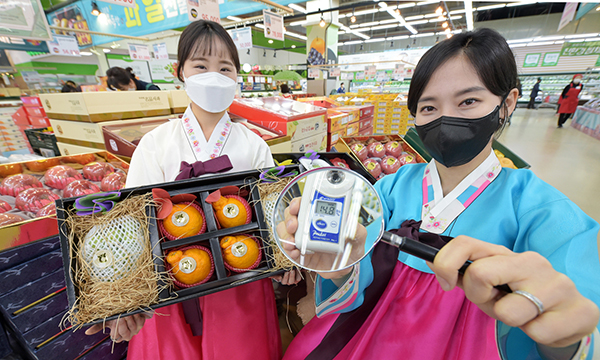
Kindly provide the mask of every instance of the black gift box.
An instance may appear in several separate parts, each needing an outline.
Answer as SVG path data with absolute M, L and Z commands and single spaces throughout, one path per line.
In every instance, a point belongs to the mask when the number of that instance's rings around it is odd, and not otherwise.
M 150 240 L 155 258 L 155 268 L 160 274 L 165 271 L 164 257 L 169 250 L 191 245 L 200 245 L 210 249 L 214 260 L 215 270 L 210 280 L 203 284 L 183 289 L 173 288 L 161 291 L 158 302 L 149 308 L 154 309 L 228 289 L 275 275 L 282 272 L 271 270 L 275 267 L 270 258 L 271 249 L 263 243 L 261 248 L 263 252 L 262 260 L 257 268 L 243 273 L 231 273 L 225 267 L 219 242 L 221 237 L 236 234 L 250 234 L 263 239 L 269 239 L 268 229 L 260 201 L 257 185 L 260 177 L 260 170 L 226 174 L 220 174 L 199 178 L 121 190 L 121 199 L 151 192 L 153 188 L 159 188 L 167 191 L 172 196 L 180 194 L 193 194 L 197 196 L 197 201 L 203 209 L 207 223 L 207 231 L 202 234 L 175 240 L 169 240 L 160 235 L 155 216 L 155 207 L 148 207 Z M 249 191 L 248 201 L 252 209 L 252 222 L 246 225 L 218 230 L 211 204 L 204 201 L 208 195 L 225 186 L 236 186 Z M 77 198 L 57 199 L 57 213 L 68 300 L 70 308 L 74 305 L 79 290 L 72 280 L 71 268 L 75 261 L 70 249 L 67 235 L 70 231 L 65 220 L 67 214 L 64 209 L 71 209 Z M 123 315 L 130 315 L 144 311 L 136 310 Z M 105 320 L 117 319 L 120 314 L 116 314 Z M 287 171 L 298 170 L 298 166 L 293 166 Z M 99 319 L 88 324 L 100 323 L 104 319 Z

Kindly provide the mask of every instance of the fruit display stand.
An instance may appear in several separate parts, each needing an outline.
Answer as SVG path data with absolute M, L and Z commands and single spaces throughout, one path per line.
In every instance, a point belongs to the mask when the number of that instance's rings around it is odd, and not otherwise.
M 37 211 L 29 206 L 27 197 L 12 196 L 14 195 L 1 195 L 2 204 L 7 204 L 11 208 L 0 215 L 5 222 L 0 228 L 0 250 L 5 249 L 54 235 L 58 234 L 56 216 L 50 212 L 47 216 L 45 211 Z M 35 180 L 35 188 L 49 190 L 45 193 L 53 197 L 63 197 L 64 190 L 52 188 L 45 183 L 49 182 L 45 176 L 46 171 L 55 165 L 66 165 L 81 174 L 84 165 L 93 162 L 102 162 L 109 163 L 119 172 L 126 173 L 129 167 L 128 163 L 105 151 L 80 155 L 75 158 L 70 156 L 49 158 L 42 160 L 5 164 L 0 164 L 0 178 L 3 189 L 6 185 L 6 179 L 13 175 L 24 174 L 31 181 Z M 25 202 L 21 206 L 26 207 L 24 211 L 15 207 L 21 201 Z M 100 189 L 101 181 L 89 181 Z M 29 189 L 18 189 L 19 194 Z M 46 201 L 50 202 L 54 200 L 49 197 Z M 82 164 L 75 161 L 82 161 Z
M 270 246 L 258 246 L 261 252 L 256 268 L 241 272 L 232 271 L 228 265 L 222 252 L 222 240 L 228 236 L 249 234 L 259 240 L 268 239 L 269 235 L 257 184 L 262 172 L 255 170 L 243 172 L 226 174 L 218 174 L 205 177 L 120 190 L 120 199 L 127 199 L 159 191 L 168 193 L 171 198 L 178 195 L 189 194 L 196 196 L 195 209 L 203 210 L 205 226 L 199 234 L 180 238 L 172 236 L 164 232 L 169 228 L 168 224 L 160 222 L 175 219 L 170 215 L 159 221 L 156 215 L 163 208 L 156 209 L 152 202 L 147 205 L 149 240 L 153 255 L 155 272 L 160 276 L 159 287 L 166 279 L 167 262 L 172 251 L 183 250 L 191 246 L 199 246 L 210 254 L 214 262 L 214 270 L 201 282 L 187 286 L 179 286 L 178 282 L 174 287 L 163 288 L 158 295 L 158 301 L 149 307 L 154 309 L 228 289 L 281 273 L 275 269 Z M 214 209 L 214 205 L 208 204 L 209 195 L 220 189 L 233 186 L 248 192 L 245 198 L 250 206 L 250 216 L 246 224 L 227 228 L 223 222 L 219 228 L 218 214 Z M 57 200 L 58 217 L 63 264 L 65 269 L 67 295 L 70 307 L 76 306 L 79 293 L 79 286 L 73 282 L 73 271 L 78 261 L 84 261 L 78 258 L 70 246 L 68 235 L 71 231 L 67 217 L 78 198 Z M 126 313 L 129 315 L 142 312 L 142 308 Z M 104 319 L 95 319 L 85 324 L 99 323 Z M 114 314 L 104 320 L 116 319 L 120 314 Z M 287 171 L 298 169 L 298 166 L 290 166 Z M 75 237 L 74 242 L 81 243 L 82 239 Z M 174 201 L 174 206 L 179 203 Z
M 296 151 L 303 152 L 311 150 L 316 151 L 322 151 L 326 149 L 327 145 L 327 136 L 326 109 L 314 106 L 310 104 L 287 99 L 280 97 L 271 97 L 267 98 L 245 99 L 235 99 L 229 109 L 229 112 L 238 116 L 282 133 L 291 137 L 292 151 Z
M 576 129 L 595 138 L 600 140 L 600 99 L 595 99 L 587 103 L 586 106 L 578 106 L 576 111 L 573 117 L 573 121 L 571 122 L 571 126 Z
M 4 325 L 11 347 L 6 355 L 0 351 L 1 357 L 11 354 L 7 359 L 73 360 L 120 360 L 126 356 L 127 342 L 113 343 L 108 334 L 99 333 L 89 336 L 82 331 L 73 331 L 67 323 L 61 329 L 61 322 L 68 309 L 68 304 L 58 235 L 49 237 L 8 249 L 0 252 L 0 276 L 2 283 L 0 290 L 0 323 Z
M 513 152 L 498 141 L 494 139 L 492 143 L 492 147 L 496 153 L 499 157 L 503 156 L 511 160 L 514 165 L 514 167 L 520 169 L 524 168 L 526 169 L 530 168 L 530 164 L 529 164 Z M 415 129 L 410 129 L 405 136 L 404 139 L 410 146 L 417 150 L 421 155 L 427 162 L 431 161 L 432 157 L 426 150 Z
M 399 135 L 372 135 L 374 136 L 351 137 L 344 137 L 336 146 L 337 151 L 350 153 L 368 174 L 367 179 L 373 183 L 385 175 L 396 172 L 398 168 L 408 163 L 422 163 L 426 162 L 422 155 L 411 146 Z

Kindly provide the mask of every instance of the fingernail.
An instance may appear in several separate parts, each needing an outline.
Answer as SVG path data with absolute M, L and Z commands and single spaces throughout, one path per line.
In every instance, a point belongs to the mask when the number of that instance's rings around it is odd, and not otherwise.
M 449 291 L 450 289 L 450 284 L 444 279 L 438 276 L 436 276 L 437 279 L 440 285 L 444 291 Z

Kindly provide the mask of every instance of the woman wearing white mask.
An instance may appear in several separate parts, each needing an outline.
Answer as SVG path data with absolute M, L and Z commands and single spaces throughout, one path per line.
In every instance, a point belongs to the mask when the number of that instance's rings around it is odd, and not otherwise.
M 178 78 L 185 82 L 187 93 L 192 101 L 182 118 L 162 125 L 144 136 L 133 155 L 126 185 L 131 187 L 159 183 L 197 176 L 190 164 L 195 162 L 224 161 L 229 163 L 223 170 L 236 172 L 274 166 L 270 149 L 262 139 L 242 125 L 233 123 L 226 111 L 233 101 L 237 85 L 236 80 L 240 65 L 236 46 L 224 28 L 217 23 L 198 20 L 189 25 L 182 33 L 178 49 Z M 127 359 L 279 359 L 281 355 L 281 343 L 273 289 L 270 279 L 265 279 L 195 299 L 195 309 L 187 302 L 158 309 L 151 319 L 141 315 L 122 318 L 118 328 L 107 324 L 115 341 L 130 341 Z M 89 333 L 100 330 L 98 326 L 91 329 Z
M 558 128 L 562 128 L 564 123 L 574 114 L 577 108 L 578 104 L 578 97 L 583 88 L 583 84 L 581 82 L 582 78 L 582 74 L 575 74 L 573 78 L 572 82 L 565 87 L 560 97 L 559 102 L 560 106 L 558 112 L 559 113 Z

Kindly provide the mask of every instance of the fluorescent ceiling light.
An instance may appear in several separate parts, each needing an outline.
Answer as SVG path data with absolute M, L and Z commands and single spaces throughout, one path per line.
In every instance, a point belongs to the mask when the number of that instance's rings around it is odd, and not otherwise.
M 85 51 L 80 51 L 80 54 L 83 56 L 92 56 L 93 54 L 93 53 Z
M 568 42 L 575 43 L 583 42 L 586 40 L 582 39 L 570 39 L 572 40 L 568 40 Z
M 468 31 L 472 31 L 474 28 L 473 10 L 472 5 L 472 0 L 464 0 L 465 8 L 465 12 L 467 28 Z
M 395 19 L 387 19 L 389 20 L 385 20 L 379 21 L 380 26 L 381 25 L 388 24 L 397 22 L 397 20 Z
M 387 8 L 387 3 L 382 1 L 378 3 L 378 6 L 384 9 Z
M 443 15 L 446 15 L 446 11 L 445 13 L 444 11 L 442 15 L 440 15 L 436 13 L 432 13 L 424 15 L 425 18 L 428 18 L 439 17 Z
M 429 21 L 430 23 L 437 22 L 446 21 L 446 18 L 438 19 L 440 18 L 436 18 L 434 19 L 430 19 Z M 460 16 L 453 16 L 449 18 L 452 20 L 460 19 L 463 17 L 459 15 Z
M 407 35 L 400 35 L 402 36 L 397 36 L 386 38 L 389 40 L 400 40 L 407 39 L 410 37 Z
M 363 41 L 361 40 L 354 40 L 356 41 L 350 41 L 342 43 L 345 45 L 351 45 L 363 43 Z
M 365 43 L 369 43 L 380 42 L 385 41 L 385 38 L 372 38 L 374 39 L 369 39 L 364 41 Z
M 362 26 L 361 25 L 353 24 L 351 25 L 350 26 L 351 29 L 357 28 Z
M 440 2 L 436 0 L 427 0 L 429 1 L 425 1 L 419 2 L 415 5 L 419 6 L 431 4 L 438 3 Z
M 256 27 L 264 29 L 264 24 L 260 23 L 258 23 L 254 25 L 256 26 Z
M 505 6 L 507 7 L 511 7 L 527 5 L 535 4 L 537 2 L 533 1 L 517 1 L 515 2 L 509 3 Z
M 304 35 L 293 32 L 287 31 L 286 30 L 285 35 L 286 35 L 297 38 L 304 40 L 307 40 L 307 37 Z
M 288 8 L 289 7 L 293 9 L 306 14 L 307 12 L 308 11 L 304 8 L 298 5 L 294 4 L 288 4 Z
M 404 18 L 400 14 L 393 10 L 388 8 L 387 11 L 390 15 L 394 18 L 403 26 L 413 34 L 419 33 L 416 29 L 406 22 Z
M 560 41 L 555 41 L 554 44 L 562 44 L 566 41 L 562 40 L 558 40 Z
M 348 28 L 348 27 L 338 22 L 335 22 L 332 24 L 337 26 L 347 33 L 351 33 L 364 39 L 370 39 L 370 37 L 366 35 L 362 34 L 356 30 Z
M 388 25 L 384 25 L 376 26 L 371 28 L 372 31 L 376 30 L 380 30 L 385 29 L 395 28 L 399 26 L 399 24 L 390 24 Z
M 422 19 L 426 16 L 424 15 L 418 15 L 414 16 L 410 16 L 405 18 L 406 21 L 408 21 Z
M 534 40 L 533 38 L 523 38 L 525 39 L 520 39 L 508 40 L 507 43 L 510 44 L 515 43 L 530 42 Z
M 413 7 L 417 4 L 413 2 L 409 2 L 411 3 L 404 3 L 399 5 L 394 8 L 396 9 L 400 9 Z
M 432 32 L 430 33 L 422 33 L 414 35 L 411 35 L 411 38 L 426 37 L 433 36 L 436 34 Z
M 426 24 L 430 22 L 427 20 L 418 20 L 416 21 L 409 22 L 406 24 L 411 25 L 415 25 Z
M 235 16 L 227 16 L 227 19 L 231 20 L 236 22 L 243 21 L 243 19 Z
M 111 51 L 111 49 L 103 48 L 103 52 L 106 53 L 110 53 Z
M 555 43 L 552 41 L 548 41 L 546 42 L 531 42 L 526 45 L 529 46 L 534 46 L 551 45 Z
M 340 31 L 339 30 L 338 35 L 343 35 L 347 33 L 344 31 Z
M 361 27 L 366 27 L 379 25 L 380 23 L 379 21 L 375 21 L 373 22 L 365 23 L 358 26 Z
M 366 9 L 368 10 L 363 10 L 355 12 L 354 13 L 355 16 L 370 14 L 374 13 L 379 12 L 379 9 Z M 347 15 L 346 13 L 346 17 L 351 17 L 352 15 L 352 13 L 348 13 Z
M 303 25 L 307 23 L 307 20 L 303 20 L 301 21 L 297 21 L 289 23 L 289 26 L 299 26 Z
M 587 34 L 579 34 L 569 35 L 565 36 L 565 40 L 566 39 L 583 38 L 594 37 L 598 36 L 598 33 L 589 33 Z
M 480 7 L 477 8 L 476 11 L 481 11 L 494 9 L 507 7 L 506 6 L 506 4 L 504 2 L 503 4 L 499 4 L 491 5 Z
M 587 38 L 586 37 L 585 42 L 600 41 L 600 37 L 595 37 L 597 38 Z
M 450 15 L 459 14 L 465 13 L 467 11 L 464 9 L 460 9 L 456 10 L 453 10 L 449 12 Z
M 533 39 L 533 41 L 542 41 L 557 40 L 561 40 L 565 37 L 563 36 L 547 36 L 545 37 L 538 37 Z
M 512 48 L 524 47 L 528 45 L 524 43 L 520 43 L 522 44 L 510 44 L 509 46 Z

